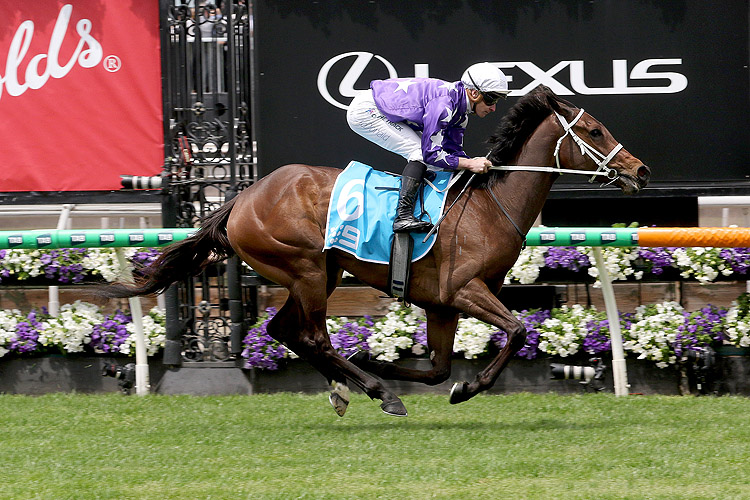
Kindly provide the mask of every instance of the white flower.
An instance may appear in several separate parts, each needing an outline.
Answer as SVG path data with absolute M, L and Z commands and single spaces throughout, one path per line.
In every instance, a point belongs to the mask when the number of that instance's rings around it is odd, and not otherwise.
M 541 269 L 545 264 L 545 257 L 548 247 L 536 246 L 538 247 L 527 247 L 520 252 L 519 256 L 514 265 L 505 277 L 505 283 L 507 284 L 514 280 L 524 284 L 534 283 L 538 277 Z
M 15 329 L 21 315 L 20 310 L 0 310 L 0 358 L 10 351 L 4 347 L 9 346 L 12 341 L 16 339 Z
M 627 277 L 632 275 L 637 279 L 642 279 L 643 273 L 635 273 L 632 264 L 638 257 L 638 253 L 635 249 L 627 247 L 603 247 L 601 250 L 603 265 L 612 281 L 627 280 Z M 588 270 L 588 274 L 597 279 L 593 286 L 597 288 L 601 287 L 601 282 L 599 279 L 600 270 L 596 265 L 592 265 Z M 596 262 L 592 247 L 585 247 L 586 253 L 592 263 Z
M 487 324 L 473 318 L 463 318 L 459 320 L 453 347 L 454 352 L 459 353 L 463 352 L 465 359 L 473 359 L 482 354 L 485 353 L 490 342 L 492 333 L 496 329 Z
M 726 319 L 726 328 L 727 340 L 729 344 L 739 347 L 750 347 L 750 314 L 744 316 L 740 316 L 740 309 L 736 300 L 727 312 Z
M 143 316 L 142 320 L 145 348 L 149 356 L 156 354 L 160 349 L 164 347 L 166 338 L 165 334 L 164 317 L 164 312 L 155 306 L 147 315 Z M 120 353 L 127 354 L 135 353 L 136 338 L 135 323 L 129 323 L 126 328 L 130 335 L 124 343 L 120 347 Z
M 39 336 L 39 341 L 43 346 L 57 345 L 65 352 L 82 352 L 84 345 L 91 342 L 91 333 L 95 325 L 104 321 L 104 317 L 95 305 L 78 300 L 72 304 L 66 304 L 60 307 L 59 315 L 42 322 L 43 328 Z
M 413 342 L 412 335 L 424 319 L 413 309 L 395 302 L 390 305 L 388 314 L 373 326 L 373 334 L 366 340 L 371 352 L 378 360 L 393 361 L 399 358 L 399 350 L 412 348 Z
M 91 248 L 82 262 L 83 268 L 90 271 L 93 274 L 100 274 L 106 281 L 110 282 L 115 281 L 120 278 L 122 272 L 119 263 L 115 250 L 107 248 Z M 123 252 L 128 259 L 138 250 L 134 248 L 126 248 Z

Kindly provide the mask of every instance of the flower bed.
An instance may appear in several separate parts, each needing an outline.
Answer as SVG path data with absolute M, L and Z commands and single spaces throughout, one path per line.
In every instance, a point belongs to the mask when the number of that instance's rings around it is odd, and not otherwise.
M 624 349 L 629 356 L 653 362 L 660 368 L 677 365 L 689 351 L 700 351 L 707 347 L 717 348 L 721 346 L 750 347 L 750 295 L 742 294 L 728 310 L 709 305 L 698 311 L 689 312 L 675 302 L 639 306 L 635 313 L 620 314 Z M 598 356 L 611 356 L 609 325 L 605 312 L 575 305 L 548 310 L 527 310 L 515 313 L 525 326 L 528 334 L 525 345 L 516 357 L 532 359 L 542 356 L 570 357 L 579 354 Z M 375 359 L 391 361 L 401 358 L 426 355 L 426 320 L 418 309 L 395 302 L 386 316 L 377 320 L 368 317 L 352 320 L 345 318 L 328 318 L 327 325 L 333 346 L 346 357 L 357 350 L 369 351 Z M 266 326 L 277 311 L 270 309 L 246 335 L 242 354 L 246 368 L 278 369 L 280 361 L 297 356 L 267 334 Z M 508 334 L 472 318 L 461 318 L 459 322 L 453 348 L 455 355 L 468 359 L 490 356 L 505 345 Z
M 750 295 L 742 294 L 728 310 L 709 305 L 697 311 L 687 311 L 674 301 L 641 306 L 633 313 L 620 314 L 625 352 L 631 356 L 653 362 L 659 367 L 678 364 L 688 351 L 720 346 L 750 347 Z M 25 356 L 54 353 L 71 354 L 78 353 L 117 355 L 131 355 L 134 351 L 134 329 L 129 313 L 119 310 L 105 317 L 95 305 L 77 301 L 62 306 L 58 317 L 50 317 L 44 309 L 23 313 L 17 310 L 0 310 L 0 357 L 8 355 Z M 607 356 L 611 350 L 609 327 L 605 312 L 574 305 L 548 310 L 526 310 L 515 313 L 527 328 L 526 344 L 516 356 L 526 359 L 548 356 L 569 357 L 577 354 Z M 426 321 L 420 310 L 394 302 L 387 316 L 377 319 L 365 317 L 354 320 L 331 317 L 326 321 L 333 346 L 346 357 L 359 349 L 367 351 L 377 359 L 391 361 L 406 357 L 423 357 L 427 355 Z M 248 332 L 244 340 L 242 356 L 245 368 L 279 369 L 279 361 L 296 356 L 268 335 L 265 327 L 276 311 L 271 308 Z M 506 333 L 472 318 L 461 318 L 458 323 L 453 353 L 466 359 L 489 357 L 506 344 Z M 155 307 L 143 319 L 148 355 L 155 355 L 165 344 L 164 313 Z
M 49 315 L 44 308 L 40 310 L 35 309 L 28 313 L 22 313 L 18 310 L 0 310 L 0 358 L 7 355 L 28 356 L 36 356 L 53 353 L 64 354 L 107 354 L 132 355 L 135 350 L 134 327 L 131 316 L 127 313 L 119 310 L 107 316 L 101 313 L 97 306 L 81 301 L 61 306 L 59 315 L 55 317 Z M 144 336 L 148 355 L 155 355 L 164 345 L 165 339 L 164 312 L 154 307 L 143 319 Z
M 58 249 L 40 250 L 20 249 L 0 250 L 0 283 L 11 281 L 20 282 L 46 280 L 53 283 L 73 284 L 104 279 L 110 282 L 119 278 L 121 272 L 115 250 L 110 248 L 74 248 L 72 249 Z M 124 254 L 137 267 L 148 265 L 160 255 L 161 250 L 156 248 L 124 248 Z

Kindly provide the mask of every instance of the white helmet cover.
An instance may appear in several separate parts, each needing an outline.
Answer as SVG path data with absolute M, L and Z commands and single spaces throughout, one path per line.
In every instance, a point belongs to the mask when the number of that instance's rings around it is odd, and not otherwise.
M 495 66 L 487 62 L 471 65 L 462 75 L 461 80 L 465 87 L 478 90 L 481 92 L 496 92 L 505 94 L 509 93 L 507 79 L 503 72 Z

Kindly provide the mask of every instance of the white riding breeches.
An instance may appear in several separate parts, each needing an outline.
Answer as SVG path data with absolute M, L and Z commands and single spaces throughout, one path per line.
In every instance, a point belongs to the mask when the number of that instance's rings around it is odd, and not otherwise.
M 423 162 L 423 158 L 421 146 L 421 135 L 402 122 L 393 122 L 383 115 L 377 108 L 373 98 L 372 90 L 368 89 L 357 94 L 352 101 L 347 112 L 347 122 L 352 130 L 363 137 L 387 150 L 397 154 L 409 161 L 416 161 Z

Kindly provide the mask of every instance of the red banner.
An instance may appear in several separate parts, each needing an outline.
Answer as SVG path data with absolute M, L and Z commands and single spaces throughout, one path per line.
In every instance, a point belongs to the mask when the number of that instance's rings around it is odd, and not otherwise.
M 0 2 L 4 14 L 0 31 L 0 137 L 3 143 L 0 149 L 0 191 L 71 191 L 120 189 L 120 174 L 158 175 L 163 165 L 163 140 L 158 2 L 154 0 L 127 0 L 114 2 L 101 0 L 70 0 L 66 3 L 56 1 Z

